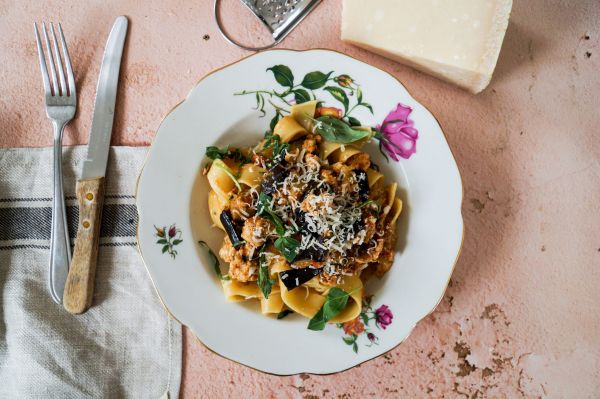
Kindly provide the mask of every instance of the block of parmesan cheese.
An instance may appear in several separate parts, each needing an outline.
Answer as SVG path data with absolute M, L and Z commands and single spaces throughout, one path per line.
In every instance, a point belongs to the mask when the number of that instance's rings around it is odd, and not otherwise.
M 455 84 L 474 93 L 482 91 L 490 82 L 507 27 L 513 0 L 343 0 L 342 25 L 342 39 L 346 41 L 405 64 Z

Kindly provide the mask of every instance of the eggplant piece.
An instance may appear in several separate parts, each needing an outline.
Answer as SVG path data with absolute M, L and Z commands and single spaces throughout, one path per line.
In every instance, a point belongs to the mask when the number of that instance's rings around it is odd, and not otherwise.
M 334 193 L 334 188 L 328 183 L 324 183 L 322 184 L 318 182 L 312 181 L 307 184 L 307 186 L 302 193 L 298 199 L 299 203 L 300 202 L 304 201 L 306 197 L 310 194 L 315 194 L 319 195 L 325 193 Z
M 370 192 L 368 180 L 367 175 L 365 171 L 360 169 L 354 170 L 356 176 L 359 190 L 358 194 L 361 201 L 367 201 L 369 198 L 369 192 Z
M 297 256 L 295 260 L 299 261 L 304 260 L 311 260 L 315 261 L 320 262 L 324 261 L 327 255 L 328 251 L 320 247 L 314 246 L 300 251 Z M 316 234 L 311 233 L 305 230 L 302 234 L 316 239 L 319 243 L 323 244 L 323 238 Z
M 294 220 L 296 224 L 301 230 L 301 231 L 305 231 L 306 229 L 305 222 L 306 224 L 305 217 L 305 212 L 299 209 L 301 208 L 296 208 L 294 211 Z
M 365 225 L 362 219 L 357 219 L 352 225 L 352 231 L 356 234 L 362 230 L 366 229 L 365 228 Z
M 274 194 L 277 190 L 277 184 L 282 182 L 289 174 L 288 170 L 280 163 L 278 163 L 272 167 L 265 173 L 263 181 L 261 185 L 262 191 L 266 194 L 270 195 Z
M 326 249 L 312 247 L 303 250 L 296 255 L 296 260 L 312 260 L 320 262 L 324 260 L 328 252 Z M 323 243 L 323 238 L 317 234 L 310 232 L 306 224 L 305 214 L 306 213 L 297 208 L 294 212 L 294 218 L 295 222 L 299 228 L 301 235 L 306 236 L 312 237 L 321 243 Z
M 278 273 L 281 280 L 289 291 L 307 282 L 313 278 L 317 276 L 323 272 L 323 268 L 319 268 L 305 267 L 307 268 L 296 269 L 292 269 Z
M 304 190 L 298 200 L 300 202 L 304 201 L 305 198 L 315 190 L 318 184 L 318 183 L 314 181 L 310 181 L 307 185 L 306 189 Z
M 220 220 L 234 248 L 238 248 L 240 246 L 244 244 L 244 242 L 242 238 L 238 228 L 233 220 L 230 212 L 226 210 L 223 210 L 220 216 Z
M 303 250 L 297 254 L 296 259 L 297 261 L 304 260 L 311 260 L 321 262 L 325 259 L 328 251 L 324 249 L 312 247 Z

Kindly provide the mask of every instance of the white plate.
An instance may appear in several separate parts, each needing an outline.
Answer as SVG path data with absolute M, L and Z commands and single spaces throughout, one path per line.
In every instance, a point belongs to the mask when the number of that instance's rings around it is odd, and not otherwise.
M 312 50 L 304 51 L 274 50 L 256 54 L 210 74 L 200 81 L 185 101 L 178 105 L 162 122 L 139 179 L 137 197 L 139 217 L 138 244 L 149 273 L 164 304 L 173 316 L 191 329 L 209 349 L 229 359 L 268 373 L 287 375 L 302 372 L 324 374 L 342 371 L 389 351 L 405 339 L 418 321 L 433 311 L 443 296 L 461 247 L 463 235 L 463 222 L 461 214 L 462 186 L 459 171 L 439 124 L 426 108 L 419 104 L 393 76 L 368 64 L 329 50 Z M 373 319 L 368 330 L 377 336 L 376 344 L 371 344 L 366 333 L 357 335 L 355 352 L 349 336 L 337 325 L 328 325 L 324 331 L 317 332 L 306 329 L 308 320 L 294 314 L 280 320 L 259 314 L 258 303 L 227 303 L 208 256 L 196 242 L 204 239 L 217 253 L 224 234 L 212 227 L 207 209 L 207 182 L 200 172 L 205 163 L 204 150 L 209 145 L 240 145 L 256 143 L 267 128 L 275 110 L 267 101 L 265 108 L 267 117 L 261 117 L 253 95 L 233 95 L 243 90 L 285 90 L 267 69 L 276 65 L 288 65 L 298 85 L 307 73 L 314 71 L 333 72 L 332 78 L 344 73 L 360 84 L 365 102 L 371 103 L 373 114 L 361 105 L 354 112 L 364 125 L 377 126 L 398 103 L 412 107 L 411 119 L 419 133 L 416 153 L 408 159 L 386 163 L 373 142 L 364 146 L 385 174 L 388 182 L 398 181 L 401 188 L 400 195 L 405 205 L 400 217 L 398 245 L 394 265 L 382 280 L 375 279 L 366 286 L 367 294 L 373 294 L 373 311 L 385 303 L 393 313 L 392 323 L 385 329 L 379 328 Z M 314 93 L 329 106 L 341 106 L 328 92 L 318 89 Z M 165 244 L 156 243 L 162 238 L 174 244 L 163 252 Z M 356 94 L 348 97 L 351 105 L 357 101 Z M 167 227 L 163 238 L 157 228 Z M 170 226 L 176 237 L 169 237 Z

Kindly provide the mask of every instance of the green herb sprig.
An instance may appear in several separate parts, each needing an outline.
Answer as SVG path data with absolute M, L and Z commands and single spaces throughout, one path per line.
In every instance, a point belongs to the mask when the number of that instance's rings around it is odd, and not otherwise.
M 313 119 L 315 132 L 321 135 L 326 141 L 343 144 L 349 144 L 371 136 L 371 132 L 363 130 L 357 130 L 352 128 L 345 122 L 339 119 L 328 116 L 323 116 L 316 119 Z
M 272 200 L 271 197 L 262 192 L 259 195 L 257 210 L 257 215 L 265 218 L 273 224 L 279 237 L 274 244 L 277 249 L 278 249 L 288 262 L 293 262 L 299 252 L 300 242 L 293 238 L 286 235 L 288 231 L 280 217 L 270 208 Z
M 231 150 L 228 146 L 221 148 L 214 146 L 210 146 L 206 148 L 206 156 L 212 160 L 228 158 L 234 159 L 236 161 L 242 163 L 247 163 L 251 161 L 238 149 Z
M 215 273 L 218 277 L 220 280 L 227 281 L 231 279 L 230 276 L 224 275 L 222 273 L 220 267 L 220 263 L 217 257 L 213 251 L 211 249 L 206 242 L 202 241 L 198 241 L 198 245 L 199 244 L 207 251 L 208 255 L 212 262 Z
M 265 218 L 271 222 L 275 226 L 277 234 L 281 236 L 285 234 L 286 230 L 282 220 L 270 207 L 272 201 L 271 197 L 263 192 L 260 192 L 257 207 L 257 215 Z
M 299 252 L 299 247 L 301 243 L 297 240 L 291 237 L 280 237 L 275 241 L 274 245 L 282 254 L 288 262 L 293 262 Z
M 281 161 L 281 158 L 286 154 L 284 154 L 287 149 L 289 149 L 289 143 L 282 143 L 280 136 L 273 133 L 269 131 L 264 135 L 265 141 L 262 149 L 263 151 L 272 147 L 273 151 L 272 158 L 273 163 L 277 163 Z
M 290 314 L 294 313 L 293 311 L 288 309 L 285 309 L 283 310 L 277 314 L 276 318 L 279 320 L 284 318 Z
M 320 331 L 324 329 L 327 322 L 339 314 L 347 305 L 348 299 L 353 292 L 348 293 L 339 288 L 335 287 L 330 289 L 324 304 L 314 317 L 310 320 L 307 328 L 316 331 Z
M 275 280 L 271 279 L 269 273 L 268 265 L 266 261 L 265 246 L 263 246 L 260 251 L 259 258 L 259 272 L 258 279 L 257 283 L 263 294 L 267 300 L 272 290 L 272 286 L 275 284 Z
M 364 207 L 370 206 L 373 205 L 376 207 L 378 215 L 380 213 L 381 209 L 381 207 L 378 202 L 377 202 L 373 200 L 368 200 L 358 205 L 357 208 L 360 209 Z

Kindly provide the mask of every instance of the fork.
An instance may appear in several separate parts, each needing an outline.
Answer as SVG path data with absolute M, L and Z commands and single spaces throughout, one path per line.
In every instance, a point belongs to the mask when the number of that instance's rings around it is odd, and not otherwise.
M 52 297 L 56 303 L 61 304 L 71 256 L 70 243 L 66 215 L 62 175 L 62 139 L 64 128 L 74 117 L 76 110 L 76 87 L 70 59 L 61 25 L 57 24 L 63 52 L 61 59 L 58 42 L 53 24 L 50 24 L 50 29 L 53 40 L 51 47 L 46 24 L 43 22 L 43 30 L 51 75 L 49 76 L 43 48 L 37 26 L 34 22 L 35 33 L 44 89 L 46 111 L 48 118 L 52 121 L 54 138 L 54 171 L 53 176 L 54 184 L 50 248 L 50 265 L 49 284 Z

